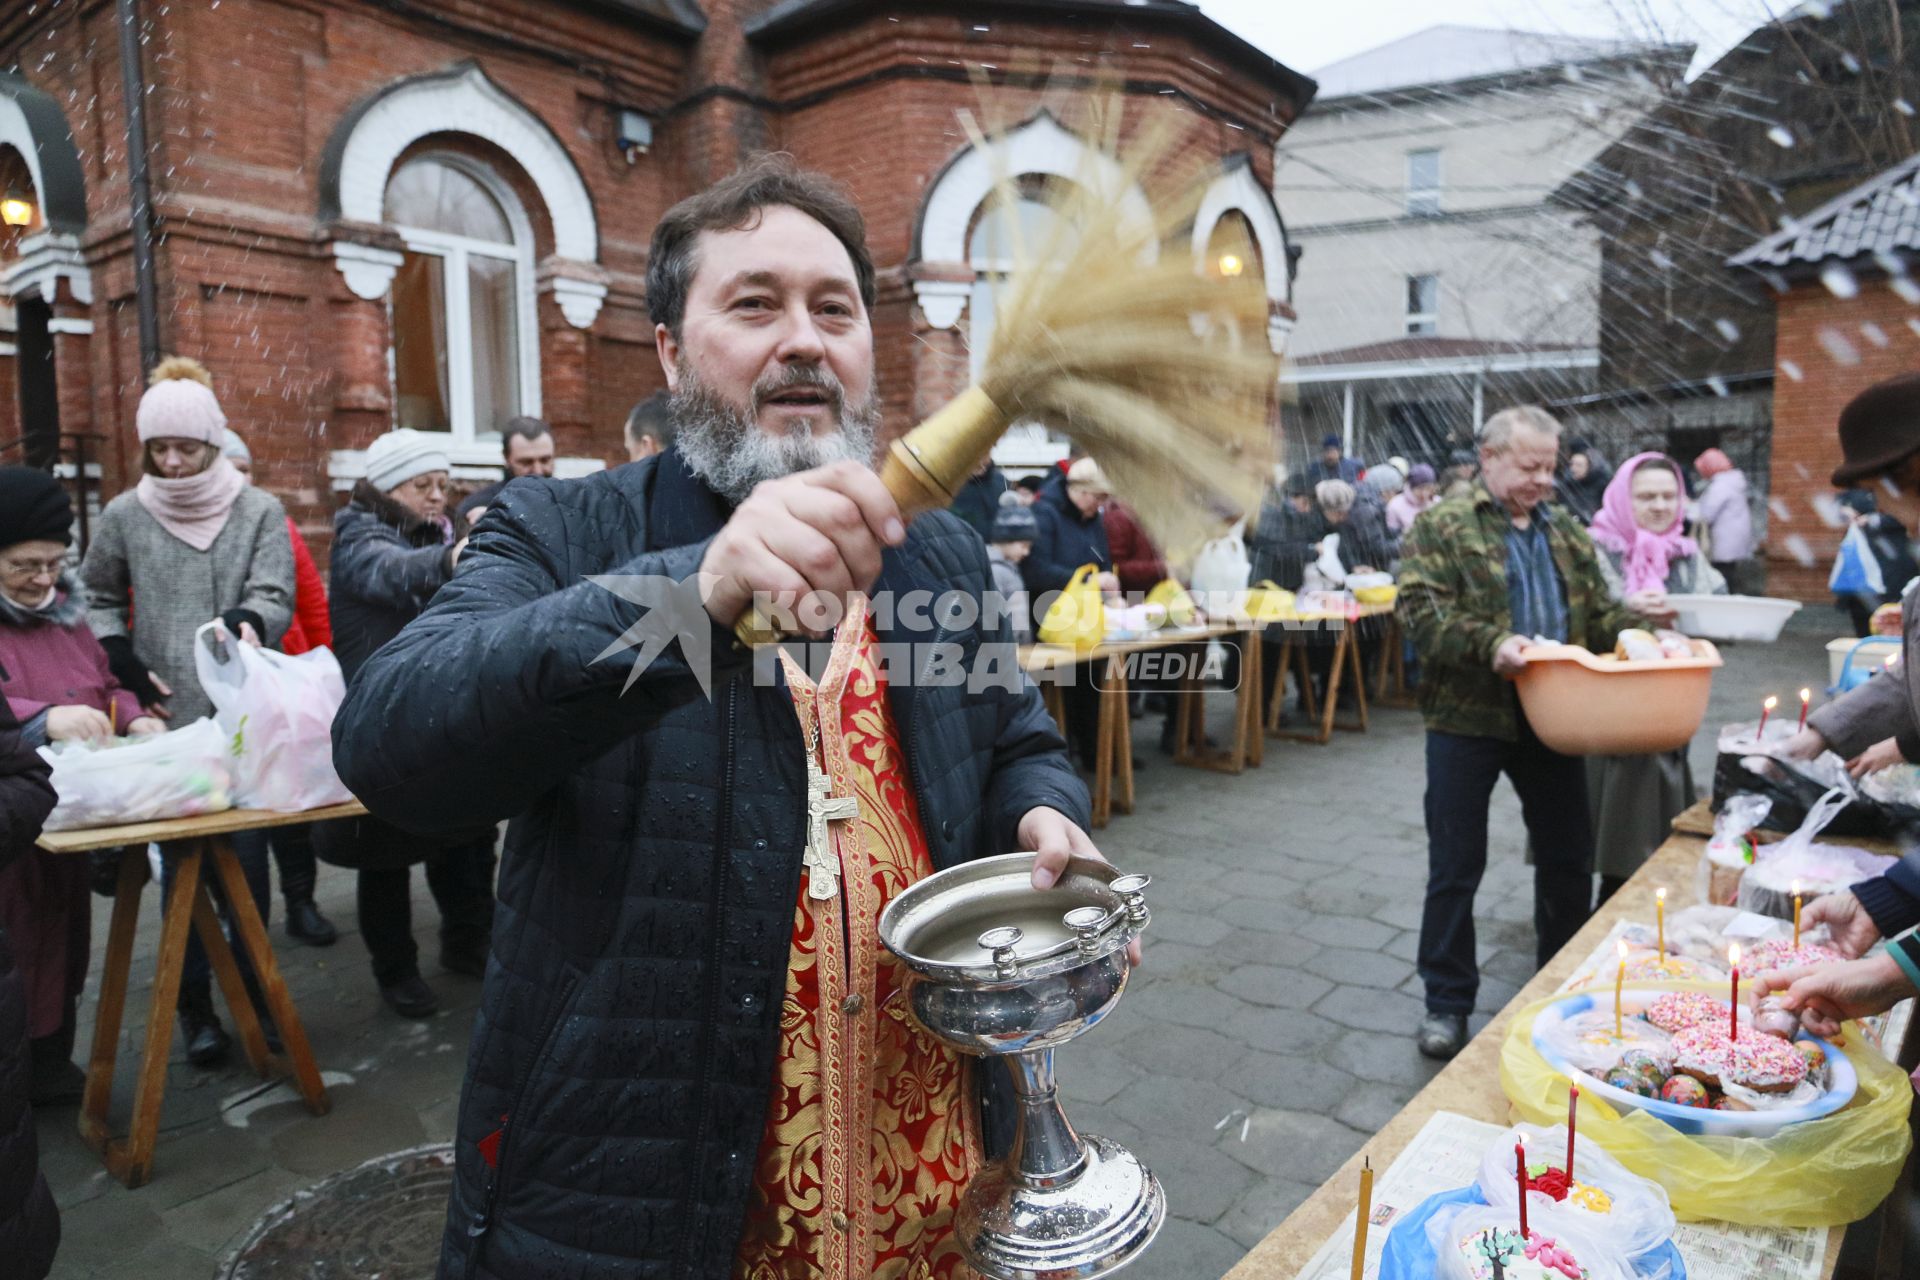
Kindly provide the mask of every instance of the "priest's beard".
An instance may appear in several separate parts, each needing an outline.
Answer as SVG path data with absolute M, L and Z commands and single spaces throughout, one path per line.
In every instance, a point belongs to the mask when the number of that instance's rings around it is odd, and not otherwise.
M 692 471 L 723 497 L 736 504 L 744 500 L 757 484 L 845 460 L 870 464 L 880 412 L 877 391 L 870 383 L 863 398 L 850 402 L 839 379 L 823 365 L 787 365 L 779 374 L 763 376 L 751 389 L 749 407 L 738 405 L 704 382 L 690 360 L 682 366 L 679 389 L 671 395 L 670 406 L 675 424 L 675 446 Z M 803 386 L 819 390 L 828 400 L 839 429 L 829 434 L 816 434 L 811 423 L 794 421 L 785 435 L 776 436 L 759 428 L 754 409 L 781 392 Z

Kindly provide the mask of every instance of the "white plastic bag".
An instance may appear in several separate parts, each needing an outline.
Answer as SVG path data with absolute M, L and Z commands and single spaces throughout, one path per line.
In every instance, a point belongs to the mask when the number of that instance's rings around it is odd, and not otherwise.
M 196 632 L 195 655 L 197 677 L 215 709 L 219 727 L 227 733 L 234 766 L 236 804 L 280 812 L 296 812 L 346 802 L 351 797 L 332 765 L 331 724 L 345 696 L 344 680 L 336 657 L 324 647 L 294 657 L 237 641 L 217 622 L 210 622 Z
M 1437 1262 L 1434 1275 L 1442 1280 L 1471 1280 L 1492 1273 L 1488 1264 L 1472 1262 L 1462 1250 L 1463 1243 L 1478 1244 L 1496 1238 L 1499 1246 L 1518 1252 L 1517 1211 L 1511 1206 L 1464 1204 L 1452 1209 L 1442 1209 L 1429 1218 L 1425 1228 Z M 1589 1280 L 1635 1280 L 1628 1256 L 1607 1232 L 1593 1229 L 1593 1216 L 1569 1209 L 1540 1197 L 1529 1197 L 1529 1226 L 1531 1235 L 1572 1253 Z
M 1234 523 L 1227 533 L 1206 543 L 1195 556 L 1189 583 L 1190 592 L 1211 617 L 1232 616 L 1242 611 L 1252 568 L 1243 537 L 1245 520 Z
M 1347 573 L 1339 557 L 1340 535 L 1336 533 L 1328 533 L 1321 540 L 1319 553 L 1312 565 L 1328 583 L 1337 588 L 1346 584 Z
M 204 717 L 181 728 L 150 736 L 115 739 L 104 745 L 75 741 L 40 747 L 40 753 L 52 766 L 52 782 L 59 800 L 43 829 L 56 831 L 197 816 L 231 808 L 232 771 L 226 736 L 214 721 Z
M 1849 799 L 1848 792 L 1836 787 L 1813 806 L 1802 826 L 1778 843 L 1756 847 L 1754 862 L 1740 879 L 1736 902 L 1741 909 L 1781 919 L 1792 919 L 1794 893 L 1797 886 L 1805 902 L 1880 875 L 1898 859 L 1873 853 L 1851 846 L 1819 842 L 1816 838 Z

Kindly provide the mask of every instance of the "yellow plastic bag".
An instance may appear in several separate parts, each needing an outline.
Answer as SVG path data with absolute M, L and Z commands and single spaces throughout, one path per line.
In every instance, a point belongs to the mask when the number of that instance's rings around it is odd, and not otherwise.
M 1914 1093 L 1911 1081 L 1868 1042 L 1856 1025 L 1848 1023 L 1843 1048 L 1858 1073 L 1858 1091 L 1849 1107 L 1828 1117 L 1791 1125 L 1768 1137 L 1689 1136 L 1642 1111 L 1617 1112 L 1589 1091 L 1580 1099 L 1579 1130 L 1637 1174 L 1659 1182 L 1667 1191 L 1676 1215 L 1683 1220 L 1713 1220 L 1759 1226 L 1818 1227 L 1848 1223 L 1864 1217 L 1890 1193 L 1910 1147 L 1908 1115 Z M 1519 1117 L 1542 1126 L 1566 1122 L 1569 1080 L 1547 1064 L 1531 1045 L 1534 1019 L 1551 1000 L 1533 1005 L 1516 1018 L 1502 1047 L 1500 1076 L 1504 1092 Z M 1703 984 L 1673 983 L 1674 989 L 1723 990 Z
M 1189 626 L 1197 621 L 1197 607 L 1188 591 L 1176 580 L 1169 578 L 1159 582 L 1146 594 L 1145 603 L 1165 606 L 1167 620 L 1172 626 Z
M 1277 622 L 1294 615 L 1295 605 L 1295 594 L 1279 587 L 1271 579 L 1262 581 L 1247 591 L 1245 599 L 1245 609 L 1249 618 L 1258 622 Z
M 1104 600 L 1096 579 L 1099 572 L 1097 564 L 1086 564 L 1077 569 L 1068 584 L 1049 606 L 1040 623 L 1038 638 L 1043 643 L 1068 645 L 1081 650 L 1091 649 L 1101 643 L 1105 635 Z

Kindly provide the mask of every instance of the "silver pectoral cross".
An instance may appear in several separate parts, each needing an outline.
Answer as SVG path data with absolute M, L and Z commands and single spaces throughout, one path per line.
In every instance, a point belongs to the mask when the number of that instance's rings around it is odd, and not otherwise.
M 815 900 L 831 899 L 838 891 L 838 860 L 832 845 L 829 822 L 852 820 L 859 815 L 859 802 L 854 796 L 837 797 L 831 796 L 831 782 L 810 757 L 808 761 L 807 804 L 808 830 L 804 859 L 808 872 L 808 893 Z

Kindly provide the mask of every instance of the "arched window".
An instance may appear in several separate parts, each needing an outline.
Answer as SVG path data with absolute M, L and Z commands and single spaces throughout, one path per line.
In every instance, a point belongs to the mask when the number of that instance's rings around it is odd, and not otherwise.
M 430 154 L 406 161 L 394 170 L 385 191 L 384 218 L 405 240 L 404 259 L 390 288 L 395 425 L 451 434 L 464 443 L 497 431 L 509 417 L 539 413 L 538 351 L 533 302 L 533 249 L 530 222 L 511 190 L 487 169 L 460 156 Z
M 1021 181 L 1017 198 L 992 197 L 981 207 L 967 241 L 969 263 L 974 273 L 968 308 L 970 375 L 977 383 L 991 343 L 995 324 L 994 290 L 1023 255 L 1030 258 L 1060 243 L 1072 233 L 1061 213 L 1046 198 L 1043 179 L 1029 176 Z M 996 461 L 1009 466 L 1043 465 L 1067 454 L 1067 444 L 1038 423 L 1015 423 L 994 450 Z

